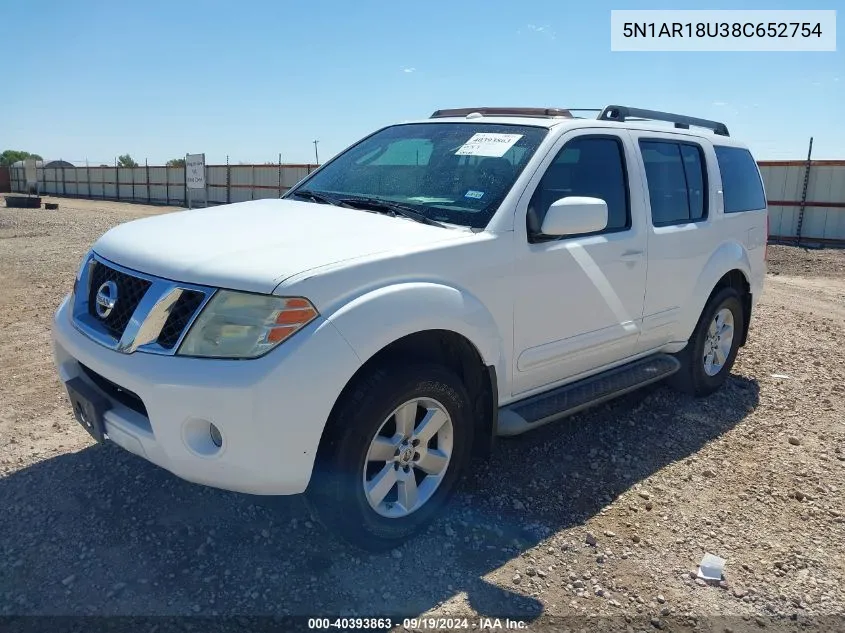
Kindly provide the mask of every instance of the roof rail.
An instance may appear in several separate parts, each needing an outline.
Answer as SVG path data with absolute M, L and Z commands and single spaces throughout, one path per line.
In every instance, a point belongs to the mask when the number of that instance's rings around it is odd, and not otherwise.
M 551 117 L 574 118 L 569 110 L 558 108 L 507 107 L 478 107 L 476 108 L 467 108 L 445 109 L 435 111 L 429 118 L 460 117 L 464 117 L 468 115 L 477 113 L 482 116 L 508 116 L 537 117 L 546 118 Z
M 598 116 L 598 120 L 623 122 L 628 119 L 664 121 L 674 123 L 675 127 L 681 129 L 688 129 L 692 126 L 708 129 L 721 136 L 730 136 L 727 128 L 724 123 L 676 114 L 617 105 L 609 105 L 604 108 Z

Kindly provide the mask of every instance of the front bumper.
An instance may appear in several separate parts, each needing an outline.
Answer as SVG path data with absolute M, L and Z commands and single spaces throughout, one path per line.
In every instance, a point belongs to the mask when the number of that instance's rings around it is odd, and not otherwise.
M 267 495 L 303 493 L 309 482 L 321 434 L 337 396 L 360 365 L 358 357 L 332 324 L 319 318 L 266 356 L 246 361 L 189 358 L 141 353 L 124 354 L 104 347 L 79 332 L 72 323 L 68 299 L 64 300 L 54 316 L 53 333 L 54 360 L 63 383 L 78 376 L 107 396 L 112 407 L 104 415 L 105 427 L 109 440 L 188 481 L 239 492 Z M 91 380 L 91 371 L 138 396 L 144 405 L 139 408 L 121 402 Z M 213 423 L 223 436 L 222 446 L 218 448 L 211 440 L 208 423 Z

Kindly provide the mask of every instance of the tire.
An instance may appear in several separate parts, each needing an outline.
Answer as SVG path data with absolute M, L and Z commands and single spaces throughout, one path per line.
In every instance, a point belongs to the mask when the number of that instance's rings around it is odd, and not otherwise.
M 451 495 L 470 457 L 473 435 L 470 399 L 462 382 L 454 373 L 438 364 L 380 367 L 348 390 L 336 407 L 319 454 L 306 499 L 322 524 L 356 546 L 367 550 L 378 551 L 394 547 L 425 527 Z M 425 419 L 439 430 L 430 441 L 425 440 L 430 434 L 422 424 Z M 405 440 L 417 438 L 417 445 Z M 378 447 L 373 443 L 379 435 Z
M 745 318 L 740 295 L 734 288 L 723 288 L 714 294 L 706 305 L 686 348 L 674 356 L 681 362 L 681 369 L 668 379 L 669 384 L 677 390 L 695 397 L 703 397 L 711 394 L 721 387 L 729 375 L 737 354 L 745 323 Z M 722 329 L 721 344 L 716 347 L 718 351 L 708 360 L 712 344 L 717 342 L 710 337 L 713 325 L 718 315 L 724 323 L 733 320 L 730 345 L 726 344 L 726 331 Z

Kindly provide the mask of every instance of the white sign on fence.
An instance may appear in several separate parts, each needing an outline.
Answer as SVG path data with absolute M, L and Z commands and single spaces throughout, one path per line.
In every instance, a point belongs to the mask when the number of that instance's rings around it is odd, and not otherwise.
M 205 189 L 206 185 L 205 176 L 205 154 L 198 154 L 192 155 L 188 154 L 186 157 L 186 184 L 189 189 Z
M 24 170 L 26 185 L 26 189 L 28 193 L 37 192 L 38 187 L 37 170 L 36 159 L 32 158 L 28 158 L 24 160 Z

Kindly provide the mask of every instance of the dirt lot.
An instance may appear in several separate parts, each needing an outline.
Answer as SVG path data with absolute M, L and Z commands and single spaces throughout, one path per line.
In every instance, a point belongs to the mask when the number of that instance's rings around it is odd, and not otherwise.
M 52 365 L 49 337 L 51 314 L 69 288 L 82 254 L 100 234 L 117 223 L 169 209 L 115 203 L 61 199 L 58 211 L 0 209 L 0 615 L 34 614 L 237 615 L 393 615 L 395 620 L 424 613 L 457 617 L 518 617 L 537 628 L 569 616 L 616 616 L 602 620 L 573 620 L 576 631 L 616 622 L 624 630 L 695 627 L 701 630 L 776 629 L 779 622 L 845 624 L 820 618 L 845 612 L 845 252 L 772 247 L 766 290 L 728 385 L 711 398 L 693 402 L 660 385 L 514 440 L 501 441 L 492 459 L 470 473 L 446 515 L 421 537 L 386 555 L 364 555 L 334 540 L 310 519 L 299 499 L 266 500 L 191 485 L 115 447 L 95 445 L 73 419 Z M 704 586 L 690 577 L 705 551 L 727 558 L 723 586 Z

